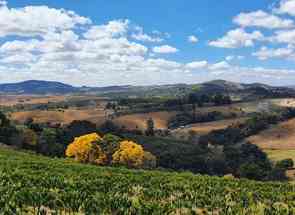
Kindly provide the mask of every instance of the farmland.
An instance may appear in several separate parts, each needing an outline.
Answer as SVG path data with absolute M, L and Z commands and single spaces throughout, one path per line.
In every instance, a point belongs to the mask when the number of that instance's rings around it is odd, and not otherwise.
M 129 170 L 118 168 L 108 168 L 77 164 L 69 160 L 52 159 L 16 151 L 0 148 L 0 187 L 1 191 L 0 204 L 0 212 L 6 214 L 68 213 L 77 214 L 150 214 L 158 213 L 163 214 L 206 214 L 210 213 L 217 214 L 291 214 L 295 212 L 294 197 L 295 187 L 287 184 L 273 183 L 264 183 L 245 180 L 227 179 L 197 175 L 189 173 L 172 173 L 156 171 Z
M 23 111 L 15 112 L 11 114 L 11 119 L 18 122 L 23 123 L 28 119 L 31 118 L 36 122 L 39 123 L 53 123 L 68 124 L 75 120 L 87 120 L 96 123 L 100 124 L 104 122 L 106 119 L 105 111 L 104 110 L 100 108 L 95 108 L 97 109 L 89 108 L 81 109 L 69 108 L 71 109 L 62 110 L 44 111 L 40 110 L 30 111 Z
M 283 122 L 277 125 L 275 125 L 268 129 L 262 132 L 257 135 L 250 137 L 248 140 L 254 144 L 258 145 L 259 147 L 263 149 L 276 150 L 294 150 L 295 148 L 295 120 L 293 119 L 292 119 L 285 122 Z
M 149 118 L 153 119 L 155 124 L 155 128 L 160 129 L 167 129 L 168 125 L 168 122 L 171 117 L 176 115 L 176 112 L 168 112 L 164 111 L 162 112 L 154 112 L 139 114 L 133 114 L 121 116 L 115 119 L 114 122 L 122 126 L 126 126 L 129 129 L 133 129 L 138 128 L 142 130 L 146 129 L 146 122 Z

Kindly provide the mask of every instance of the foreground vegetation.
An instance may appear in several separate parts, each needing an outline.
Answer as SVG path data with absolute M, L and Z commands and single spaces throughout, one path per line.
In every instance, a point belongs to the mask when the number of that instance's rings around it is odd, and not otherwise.
M 63 213 L 72 214 L 194 214 L 295 214 L 295 186 L 281 183 L 263 183 L 250 181 L 195 175 L 188 173 L 174 173 L 154 171 L 139 171 L 116 168 L 99 167 L 75 163 L 70 160 L 52 159 L 7 149 L 0 148 L 0 214 L 59 214 Z

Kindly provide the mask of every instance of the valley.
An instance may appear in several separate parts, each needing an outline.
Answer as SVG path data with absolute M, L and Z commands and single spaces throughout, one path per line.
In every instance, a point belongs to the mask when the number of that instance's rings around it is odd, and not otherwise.
M 6 175 L 0 177 L 24 177 L 18 182 L 25 186 L 30 177 L 29 174 L 41 174 L 31 186 L 39 189 L 44 180 L 43 175 L 47 175 L 52 181 L 57 169 L 66 167 L 72 169 L 58 174 L 59 180 L 63 181 L 65 177 L 78 178 L 86 174 L 105 179 L 110 175 L 125 181 L 121 186 L 128 186 L 132 190 L 139 186 L 144 190 L 147 186 L 154 192 L 161 192 L 142 182 L 138 185 L 137 181 L 154 176 L 155 184 L 167 177 L 167 183 L 172 184 L 181 179 L 177 184 L 181 187 L 186 186 L 188 180 L 194 180 L 189 186 L 193 193 L 192 198 L 199 197 L 193 186 L 205 186 L 209 183 L 222 184 L 223 188 L 251 190 L 262 182 L 243 181 L 246 179 L 263 181 L 262 195 L 273 189 L 271 182 L 275 181 L 291 189 L 295 179 L 294 152 L 295 116 L 294 99 L 286 89 L 269 87 L 256 84 L 252 87 L 223 81 L 214 81 L 207 83 L 189 86 L 177 85 L 139 88 L 133 86 L 98 89 L 83 88 L 84 92 L 67 92 L 39 94 L 6 93 L 0 95 L 0 159 L 7 160 L 0 167 Z M 70 210 L 78 213 L 78 211 L 96 210 L 93 205 L 85 207 L 83 205 L 99 201 L 100 197 L 85 196 L 86 199 L 64 208 L 58 205 L 47 205 L 44 201 L 39 208 L 27 202 L 17 210 L 30 212 L 37 210 L 44 210 L 48 212 Z M 200 198 L 203 203 L 195 202 L 197 211 L 220 211 L 226 213 L 228 207 L 225 199 L 221 195 L 218 200 Z M 253 203 L 253 207 L 263 204 L 266 209 L 279 201 L 289 205 L 289 201 L 282 200 L 290 195 L 281 189 L 280 196 L 273 197 L 273 202 L 267 202 L 262 198 Z M 152 197 L 143 204 L 153 204 L 157 210 L 166 210 L 166 205 Z M 63 188 L 59 188 L 54 198 L 70 198 L 72 190 L 63 194 Z M 111 198 L 112 194 L 103 194 L 94 188 L 95 193 L 111 202 L 124 200 Z M 145 207 L 134 203 L 130 199 L 135 211 L 148 211 Z M 51 194 L 52 187 L 61 187 L 54 182 L 43 191 Z M 100 205 L 101 210 L 115 212 L 113 207 Z M 238 204 L 231 209 L 240 214 L 242 206 Z M 99 190 L 106 186 L 105 182 L 94 180 L 89 183 L 101 183 Z M 19 166 L 14 172 L 5 170 L 11 165 Z M 64 181 L 62 186 L 78 186 Z M 33 191 L 23 190 L 28 195 L 34 195 Z M 215 196 L 225 192 L 217 189 Z M 203 184 L 197 185 L 195 180 L 201 180 Z M 232 183 L 239 183 L 238 187 L 232 187 Z M 41 86 L 42 91 L 46 91 L 47 87 Z M 81 174 L 73 173 L 78 168 Z M 172 96 L 171 91 L 180 92 Z M 83 186 L 90 186 L 87 182 L 83 182 Z M 146 199 L 146 194 L 142 192 L 142 198 Z M 53 161 L 48 157 L 60 158 Z M 184 207 L 175 210 L 188 210 Z M 52 198 L 44 194 L 43 198 Z M 175 195 L 173 192 L 166 195 Z M 23 158 L 27 161 L 22 163 Z M 79 210 L 74 208 L 79 206 Z

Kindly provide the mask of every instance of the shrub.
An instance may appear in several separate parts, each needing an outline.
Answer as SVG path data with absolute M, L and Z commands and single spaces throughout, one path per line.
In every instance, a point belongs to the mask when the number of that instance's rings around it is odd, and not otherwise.
M 276 163 L 276 167 L 279 168 L 287 170 L 293 168 L 294 164 L 294 161 L 291 159 L 286 159 L 279 161 Z

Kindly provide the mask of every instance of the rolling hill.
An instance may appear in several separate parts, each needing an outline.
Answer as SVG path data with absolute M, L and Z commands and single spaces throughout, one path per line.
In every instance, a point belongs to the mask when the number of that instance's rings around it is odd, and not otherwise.
M 288 97 L 295 96 L 295 89 L 284 87 L 275 87 L 259 83 L 247 84 L 237 83 L 221 80 L 216 80 L 199 84 L 177 84 L 163 85 L 141 86 L 133 86 L 129 85 L 123 86 L 93 87 L 89 87 L 85 86 L 81 87 L 75 87 L 64 83 L 47 81 L 31 80 L 23 82 L 4 84 L 0 84 L 0 94 L 62 94 L 77 93 L 105 95 L 107 96 L 116 97 L 120 96 L 123 97 L 129 96 L 142 97 L 150 97 L 165 96 L 172 97 L 185 95 L 191 92 L 202 94 L 212 94 L 221 93 L 234 95 L 247 100 L 270 97 Z
M 18 83 L 0 84 L 0 93 L 15 94 L 62 94 L 71 93 L 79 91 L 79 89 L 70 85 L 65 84 L 58 82 L 44 81 L 34 80 L 30 80 L 28 81 L 20 82 Z

